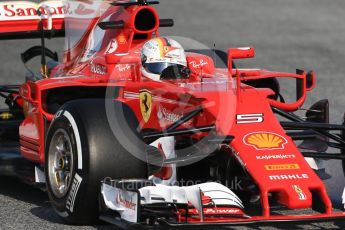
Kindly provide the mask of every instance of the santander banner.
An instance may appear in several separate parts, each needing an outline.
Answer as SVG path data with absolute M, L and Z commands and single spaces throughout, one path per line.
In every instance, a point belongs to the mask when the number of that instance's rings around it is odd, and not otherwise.
M 55 19 L 60 18 L 64 18 L 68 17 L 89 19 L 100 16 L 100 7 L 104 1 L 96 0 L 55 0 L 49 0 L 38 3 L 27 1 L 0 1 L 0 21 L 32 20 L 46 19 L 50 15 Z M 41 17 L 39 16 L 37 11 L 40 11 Z
M 47 0 L 39 3 L 27 1 L 0 1 L 0 33 L 31 31 L 37 31 L 38 20 L 52 18 L 52 29 L 61 29 L 66 27 L 69 36 L 75 37 L 73 30 L 75 25 L 80 29 L 84 27 L 87 29 L 87 22 L 99 17 L 109 6 L 109 5 L 103 3 L 108 1 L 94 0 Z M 99 7 L 104 5 L 108 7 L 101 8 Z M 68 27 L 73 27 L 70 31 Z M 68 23 L 72 21 L 72 24 Z M 46 21 L 45 26 L 46 28 Z
M 0 1 L 0 21 L 4 21 L 27 20 L 36 20 L 40 19 L 37 12 L 38 10 L 41 14 L 43 18 L 47 18 L 49 14 L 54 18 L 64 18 L 64 15 L 71 9 L 68 9 L 68 5 L 65 5 L 63 1 L 46 1 L 39 3 L 24 1 L 12 1 L 6 2 Z

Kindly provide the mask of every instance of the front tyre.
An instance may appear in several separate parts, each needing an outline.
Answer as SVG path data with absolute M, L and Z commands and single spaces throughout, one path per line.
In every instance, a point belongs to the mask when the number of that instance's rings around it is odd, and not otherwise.
M 59 110 L 49 129 L 46 140 L 45 157 L 45 170 L 48 194 L 53 207 L 60 216 L 66 221 L 72 224 L 92 224 L 96 222 L 99 215 L 99 205 L 100 183 L 105 177 L 109 177 L 113 179 L 147 179 L 147 165 L 129 153 L 121 144 L 118 140 L 118 135 L 114 136 L 109 125 L 105 110 L 105 104 L 104 100 L 96 99 L 75 101 L 68 103 Z M 116 107 L 121 106 L 123 111 L 126 115 L 127 125 L 137 136 L 136 129 L 138 122 L 134 114 L 129 107 L 119 102 L 116 102 Z M 132 142 L 138 146 L 143 145 L 138 139 Z

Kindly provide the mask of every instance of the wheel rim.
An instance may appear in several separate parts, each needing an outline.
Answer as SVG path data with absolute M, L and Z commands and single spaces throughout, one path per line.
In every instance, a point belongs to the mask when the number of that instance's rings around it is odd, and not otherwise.
M 74 160 L 71 140 L 69 136 L 66 131 L 62 129 L 58 129 L 54 134 L 51 140 L 49 148 L 48 158 L 48 169 L 49 181 L 51 189 L 54 195 L 58 198 L 64 197 L 67 193 L 71 184 L 72 178 L 74 171 Z

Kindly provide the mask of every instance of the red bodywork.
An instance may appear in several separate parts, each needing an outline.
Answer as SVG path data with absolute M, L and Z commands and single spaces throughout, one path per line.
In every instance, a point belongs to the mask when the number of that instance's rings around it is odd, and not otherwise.
M 307 92 L 313 88 L 314 84 L 307 86 L 307 73 L 295 74 L 289 73 L 271 72 L 266 70 L 236 69 L 232 68 L 232 59 L 254 57 L 254 49 L 228 49 L 228 69 L 216 68 L 211 57 L 194 53 L 188 53 L 187 58 L 192 74 L 189 80 L 156 82 L 142 76 L 141 71 L 140 49 L 145 42 L 153 37 L 158 36 L 159 18 L 155 9 L 150 6 L 134 6 L 123 8 L 112 6 L 100 16 L 90 21 L 88 29 L 77 43 L 65 52 L 65 61 L 52 70 L 50 78 L 23 84 L 20 91 L 23 100 L 26 117 L 20 128 L 21 154 L 28 160 L 42 164 L 44 163 L 44 151 L 45 135 L 54 116 L 47 108 L 47 94 L 54 89 L 69 87 L 85 87 L 91 90 L 95 87 L 114 87 L 119 90 L 115 99 L 128 104 L 136 114 L 142 129 L 161 131 L 173 123 L 173 119 L 161 120 L 156 116 L 160 108 L 173 112 L 179 117 L 200 106 L 204 108 L 203 112 L 181 128 L 197 126 L 215 125 L 217 134 L 222 137 L 231 135 L 235 137 L 230 146 L 233 152 L 259 188 L 263 210 L 262 215 L 247 219 L 235 218 L 206 218 L 204 222 L 226 222 L 241 221 L 331 218 L 345 215 L 332 213 L 332 206 L 324 184 L 309 166 L 291 138 L 289 137 L 272 111 L 272 106 L 288 111 L 294 111 L 301 107 L 305 100 Z M 262 79 L 272 77 L 297 78 L 301 83 L 301 96 L 295 103 L 287 104 L 268 98 L 275 93 L 269 89 L 257 89 L 242 83 L 243 80 Z M 312 196 L 318 196 L 326 208 L 323 214 L 295 216 L 274 216 L 270 215 L 269 193 L 276 193 L 280 203 L 291 209 L 312 208 Z M 121 12 L 115 19 L 125 21 L 124 29 L 105 30 L 98 51 L 90 55 L 88 45 L 95 31 L 99 30 L 97 23 L 107 18 L 110 22 L 117 12 Z M 140 94 L 144 90 L 152 95 L 152 111 L 146 123 L 144 120 L 140 105 Z M 15 24 L 16 29 L 35 30 L 36 19 L 5 24 L 0 23 L 0 31 L 9 33 Z M 144 11 L 149 12 L 155 24 L 146 30 L 137 29 L 135 22 L 137 15 Z M 63 24 L 63 19 L 53 20 L 53 29 L 60 29 Z M 107 53 L 114 42 L 119 46 L 114 53 Z M 78 30 L 78 21 L 71 20 L 70 26 Z M 203 137 L 195 135 L 195 139 Z

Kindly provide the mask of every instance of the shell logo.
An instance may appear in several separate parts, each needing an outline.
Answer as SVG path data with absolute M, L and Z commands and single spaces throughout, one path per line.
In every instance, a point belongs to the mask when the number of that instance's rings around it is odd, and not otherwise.
M 269 132 L 257 132 L 253 133 L 250 133 L 244 136 L 243 141 L 245 144 L 253 147 L 257 150 L 267 150 L 284 149 L 284 145 L 288 143 L 286 139 L 278 134 Z

